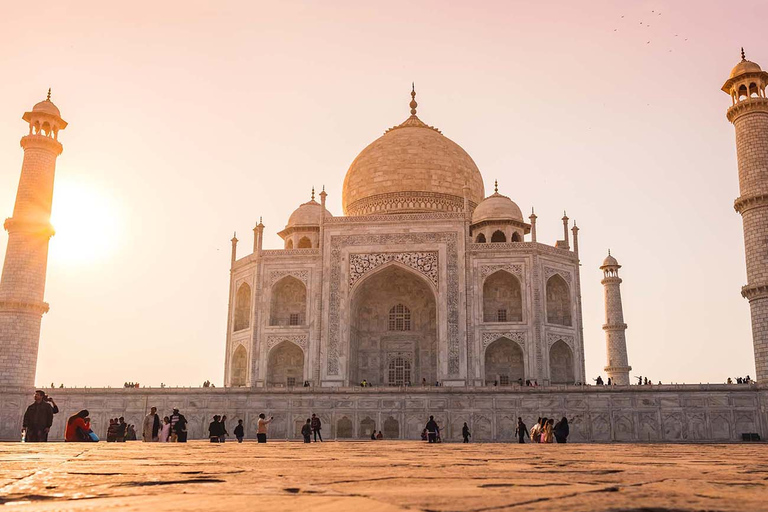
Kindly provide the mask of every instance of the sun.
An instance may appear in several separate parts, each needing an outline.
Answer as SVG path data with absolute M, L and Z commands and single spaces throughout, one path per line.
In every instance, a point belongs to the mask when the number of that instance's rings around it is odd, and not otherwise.
M 50 243 L 51 259 L 69 264 L 91 264 L 105 259 L 118 249 L 119 241 L 118 237 L 120 220 L 119 209 L 115 200 L 108 192 L 80 181 L 69 179 L 61 179 L 56 181 L 52 209 L 51 222 L 56 232 Z

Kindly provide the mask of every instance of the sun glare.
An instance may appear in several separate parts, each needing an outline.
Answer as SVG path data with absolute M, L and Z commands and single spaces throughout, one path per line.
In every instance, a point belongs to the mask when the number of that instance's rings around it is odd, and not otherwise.
M 51 222 L 56 232 L 50 243 L 51 259 L 73 264 L 90 264 L 104 259 L 118 248 L 119 212 L 115 201 L 105 192 L 87 184 L 60 178 L 55 185 Z

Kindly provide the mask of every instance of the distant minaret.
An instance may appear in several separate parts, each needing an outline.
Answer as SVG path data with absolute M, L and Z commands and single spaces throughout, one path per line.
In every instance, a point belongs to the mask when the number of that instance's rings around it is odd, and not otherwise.
M 747 284 L 742 287 L 742 296 L 748 299 L 750 307 L 757 382 L 768 383 L 768 244 L 765 239 L 768 235 L 768 100 L 765 95 L 768 82 L 768 73 L 762 71 L 759 65 L 746 59 L 742 48 L 742 60 L 733 69 L 722 89 L 732 97 L 732 105 L 727 112 L 727 118 L 735 126 L 740 196 L 735 200 L 734 209 L 742 215 L 747 273 Z
M 628 362 L 625 332 L 627 325 L 624 321 L 620 287 L 622 281 L 618 275 L 618 270 L 621 266 L 615 258 L 611 256 L 610 251 L 600 268 L 604 273 L 604 278 L 601 282 L 604 287 L 606 322 L 603 326 L 606 335 L 607 355 L 607 365 L 604 369 L 614 385 L 629 385 L 629 373 L 631 369 Z
M 51 102 L 49 90 L 47 99 L 35 105 L 31 111 L 24 114 L 23 118 L 29 125 L 29 134 L 20 139 L 24 155 L 13 215 L 5 221 L 4 226 L 9 235 L 8 244 L 0 284 L 0 386 L 34 386 L 42 315 L 48 311 L 48 304 L 43 301 L 46 276 L 49 238 L 54 234 L 50 219 L 56 160 L 64 148 L 58 141 L 58 132 L 68 125 L 61 117 L 59 109 Z

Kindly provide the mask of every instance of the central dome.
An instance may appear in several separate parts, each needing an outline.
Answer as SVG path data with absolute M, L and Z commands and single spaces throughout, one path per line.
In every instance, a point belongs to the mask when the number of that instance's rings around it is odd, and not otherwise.
M 343 207 L 345 215 L 353 216 L 379 213 L 448 212 L 463 211 L 464 187 L 468 186 L 468 198 L 472 209 L 484 199 L 484 186 L 481 174 L 471 157 L 457 144 L 446 137 L 438 130 L 423 123 L 415 114 L 416 100 L 411 102 L 411 116 L 403 123 L 391 129 L 364 149 L 351 164 L 344 181 L 342 196 Z

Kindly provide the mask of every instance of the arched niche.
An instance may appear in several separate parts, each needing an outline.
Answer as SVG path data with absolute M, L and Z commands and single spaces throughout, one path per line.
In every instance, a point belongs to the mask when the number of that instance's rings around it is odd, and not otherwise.
M 294 247 L 293 241 L 292 239 L 288 239 L 286 242 L 285 247 L 286 250 L 293 249 Z
M 271 294 L 270 315 L 270 325 L 277 326 L 305 325 L 306 321 L 307 297 L 307 292 L 306 287 L 302 281 L 292 276 L 285 276 L 273 285 Z
M 512 274 L 503 270 L 499 270 L 486 278 L 483 284 L 483 322 L 522 322 L 523 307 L 522 300 L 522 289 L 520 281 Z
M 398 356 L 410 364 L 410 380 L 413 384 L 425 378 L 428 383 L 437 380 L 437 311 L 434 289 L 425 278 L 411 269 L 395 263 L 390 263 L 366 276 L 353 289 L 350 306 L 349 353 L 349 382 L 358 383 L 364 379 L 376 385 L 389 385 L 389 363 Z
M 251 288 L 246 282 L 240 285 L 237 291 L 235 301 L 235 306 L 234 325 L 233 330 L 237 331 L 248 328 L 250 324 L 251 300 Z
M 483 233 L 479 233 L 476 238 L 475 242 L 478 243 L 486 243 L 486 238 L 484 234 Z
M 516 231 L 514 232 L 513 232 L 511 237 L 510 240 L 512 242 L 522 242 L 523 240 L 519 233 Z
M 546 307 L 547 323 L 568 326 L 572 325 L 571 309 L 570 290 L 568 285 L 564 279 L 559 274 L 555 274 L 549 278 L 546 284 Z
M 299 250 L 300 249 L 305 248 L 312 248 L 312 244 L 311 240 L 307 237 L 303 237 L 299 240 L 298 245 Z
M 525 380 L 524 359 L 524 353 L 520 346 L 515 342 L 504 337 L 502 337 L 490 344 L 485 351 L 485 381 L 487 385 L 491 385 L 495 383 L 504 386 L 519 382 L 519 379 Z
M 383 427 L 383 437 L 386 439 L 398 439 L 400 436 L 399 425 L 399 421 L 390 415 L 384 422 Z
M 268 355 L 267 370 L 267 382 L 269 386 L 293 387 L 302 385 L 304 378 L 304 354 L 302 349 L 297 345 L 289 341 L 283 341 L 271 349 Z
M 241 345 L 239 345 L 233 354 L 231 361 L 230 382 L 230 386 L 237 387 L 241 387 L 246 385 L 247 369 L 248 356 L 245 348 Z
M 495 230 L 491 237 L 491 243 L 503 243 L 507 241 L 506 236 L 503 231 L 499 230 Z
M 574 363 L 573 353 L 569 346 L 562 340 L 557 340 L 550 348 L 549 356 L 550 376 L 550 382 L 553 384 L 574 384 L 575 380 Z

